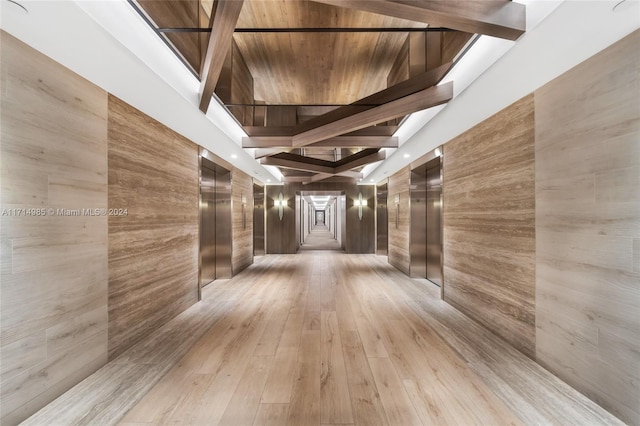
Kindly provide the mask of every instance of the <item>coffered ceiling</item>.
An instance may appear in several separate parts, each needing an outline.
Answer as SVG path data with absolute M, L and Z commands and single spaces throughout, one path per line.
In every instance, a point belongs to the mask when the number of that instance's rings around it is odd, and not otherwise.
M 130 0 L 132 4 L 200 80 L 200 109 L 206 112 L 214 93 L 249 136 L 243 139 L 243 148 L 255 148 L 255 156 L 262 164 L 278 166 L 283 172 L 285 181 L 308 182 L 323 180 L 359 180 L 363 166 L 386 158 L 382 148 L 398 146 L 393 134 L 408 114 L 448 102 L 453 96 L 453 83 L 438 84 L 474 40 L 474 33 L 514 39 L 524 32 L 524 6 L 504 0 L 477 0 L 455 1 L 428 0 L 184 0 Z

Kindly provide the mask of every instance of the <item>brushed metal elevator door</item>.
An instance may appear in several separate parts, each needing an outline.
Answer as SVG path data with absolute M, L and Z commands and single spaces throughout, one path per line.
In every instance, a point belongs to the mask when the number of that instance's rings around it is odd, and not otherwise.
M 442 264 L 443 256 L 442 231 L 442 187 L 441 166 L 438 161 L 437 167 L 427 169 L 426 178 L 426 223 L 427 227 L 426 238 L 426 278 L 439 286 L 442 286 L 443 280 Z
M 200 195 L 201 193 L 200 212 L 200 286 L 203 287 L 216 279 L 216 245 L 215 196 L 215 172 L 203 166 L 201 172 Z
M 410 196 L 410 276 L 414 278 L 427 278 L 427 201 L 426 170 L 422 167 L 411 171 Z

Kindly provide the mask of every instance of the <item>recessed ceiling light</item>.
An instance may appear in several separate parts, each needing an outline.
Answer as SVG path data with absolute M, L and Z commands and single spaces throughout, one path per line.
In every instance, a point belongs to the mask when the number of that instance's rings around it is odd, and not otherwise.
M 271 179 L 267 179 L 267 182 L 271 182 Z
M 234 159 L 238 158 L 237 157 L 237 154 L 231 154 L 231 158 Z
M 370 179 L 370 182 L 374 182 L 374 179 Z
M 406 153 L 404 154 L 404 158 L 409 158 L 410 156 L 410 154 Z

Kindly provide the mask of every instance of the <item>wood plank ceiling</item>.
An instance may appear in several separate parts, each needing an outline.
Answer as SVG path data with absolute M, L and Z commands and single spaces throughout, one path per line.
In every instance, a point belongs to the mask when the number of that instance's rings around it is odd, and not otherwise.
M 134 5 L 192 71 L 201 78 L 201 109 L 206 113 L 213 91 L 249 136 L 242 141 L 245 148 L 256 148 L 255 155 L 262 163 L 279 166 L 288 181 L 311 182 L 327 179 L 340 180 L 361 178 L 361 169 L 365 164 L 385 159 L 382 147 L 397 147 L 397 138 L 391 137 L 406 114 L 447 102 L 453 95 L 452 84 L 437 85 L 470 43 L 475 32 L 514 40 L 524 32 L 524 6 L 505 0 L 471 0 L 463 2 L 396 0 L 139 0 Z

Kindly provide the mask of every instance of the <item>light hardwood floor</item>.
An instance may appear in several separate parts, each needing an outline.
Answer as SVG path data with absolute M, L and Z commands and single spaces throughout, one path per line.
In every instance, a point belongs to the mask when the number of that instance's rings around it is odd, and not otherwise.
M 350 424 L 358 425 L 469 424 L 487 425 L 516 424 L 618 424 L 616 419 L 475 322 L 438 299 L 439 289 L 426 281 L 410 279 L 388 264 L 385 257 L 312 251 L 294 255 L 273 255 L 260 258 L 235 279 L 209 285 L 194 317 L 206 317 L 210 326 L 180 360 L 174 355 L 173 365 L 149 392 L 132 392 L 127 402 L 116 395 L 144 379 L 127 380 L 107 376 L 73 395 L 66 395 L 31 419 L 31 424 L 116 424 L 128 425 L 175 423 L 179 424 L 226 425 L 278 424 L 307 425 Z M 133 362 L 138 366 L 145 365 L 144 350 L 153 351 L 153 344 L 147 344 L 134 355 L 120 357 L 121 366 Z M 154 339 L 158 349 L 177 343 L 163 338 Z M 124 380 L 119 392 L 114 392 L 114 380 Z M 111 393 L 98 389 L 111 380 Z M 104 393 L 96 412 L 96 393 Z M 156 355 L 145 361 L 161 363 Z
M 326 225 L 316 225 L 318 226 L 313 226 L 309 234 L 305 236 L 304 243 L 301 245 L 300 250 L 334 250 L 343 251 L 340 244 Z

